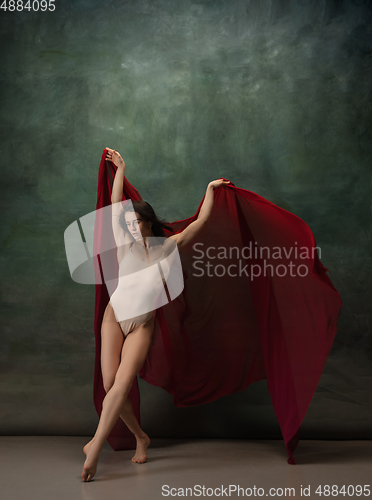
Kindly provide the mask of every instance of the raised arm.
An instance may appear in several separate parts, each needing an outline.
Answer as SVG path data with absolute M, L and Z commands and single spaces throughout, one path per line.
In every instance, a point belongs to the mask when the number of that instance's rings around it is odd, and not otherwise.
M 127 246 L 132 240 L 130 234 L 121 227 L 119 223 L 119 218 L 123 210 L 122 201 L 123 185 L 125 173 L 125 165 L 124 161 L 119 153 L 112 149 L 106 147 L 107 153 L 106 159 L 113 162 L 118 167 L 115 176 L 113 184 L 111 200 L 112 206 L 112 227 L 117 249 L 118 262 L 120 263 L 126 252 Z
M 122 202 L 122 189 L 124 180 L 125 172 L 125 163 L 120 154 L 116 151 L 110 148 L 106 148 L 107 152 L 106 159 L 114 163 L 118 168 L 115 177 L 112 190 L 111 203 Z
M 217 179 L 219 180 L 212 181 L 208 184 L 204 200 L 197 219 L 188 225 L 182 232 L 175 235 L 169 237 L 175 241 L 176 241 L 178 248 L 180 248 L 191 241 L 202 228 L 207 221 L 209 217 L 213 207 L 214 197 L 214 189 L 222 185 L 230 184 L 230 181 L 225 181 L 221 179 Z

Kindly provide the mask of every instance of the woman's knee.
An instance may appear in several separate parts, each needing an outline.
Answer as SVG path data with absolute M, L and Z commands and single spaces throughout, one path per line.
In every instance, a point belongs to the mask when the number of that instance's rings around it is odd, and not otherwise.
M 108 379 L 103 379 L 103 386 L 106 393 L 111 389 L 114 384 L 114 378 L 110 378 Z
M 117 375 L 111 389 L 116 390 L 121 394 L 125 394 L 127 395 L 130 391 L 131 389 L 136 375 L 126 375 L 125 377 L 121 377 Z

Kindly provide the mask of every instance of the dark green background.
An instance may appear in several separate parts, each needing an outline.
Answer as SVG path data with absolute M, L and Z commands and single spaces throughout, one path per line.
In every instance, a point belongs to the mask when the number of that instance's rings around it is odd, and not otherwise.
M 239 186 L 255 192 L 304 219 L 313 230 L 323 264 L 331 271 L 329 275 L 344 301 L 337 336 L 319 385 L 302 426 L 302 438 L 372 438 L 371 291 L 371 127 L 372 45 L 371 4 L 366 1 L 257 0 L 245 1 L 56 1 L 55 12 L 0 12 L 1 46 L 1 357 L 0 434 L 30 434 L 93 435 L 98 419 L 93 403 L 94 343 L 94 287 L 73 282 L 68 271 L 63 234 L 69 224 L 95 209 L 99 161 L 106 146 L 119 150 L 126 163 L 126 176 L 163 219 L 173 221 L 194 215 L 209 181 L 222 176 Z M 140 380 L 142 423 L 144 430 L 153 437 L 208 437 L 281 438 L 265 380 L 250 386 L 247 390 L 199 407 L 175 408 L 169 394 Z

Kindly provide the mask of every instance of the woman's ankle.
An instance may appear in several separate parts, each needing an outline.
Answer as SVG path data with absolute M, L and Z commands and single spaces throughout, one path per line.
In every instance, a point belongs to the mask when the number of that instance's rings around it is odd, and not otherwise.
M 137 440 L 139 439 L 143 439 L 147 437 L 148 437 L 146 433 L 143 432 L 139 435 L 135 435 L 135 436 Z

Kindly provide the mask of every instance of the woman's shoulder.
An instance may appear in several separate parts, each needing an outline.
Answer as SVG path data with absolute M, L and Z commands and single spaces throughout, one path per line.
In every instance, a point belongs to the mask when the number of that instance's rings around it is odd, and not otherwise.
M 177 244 L 178 234 L 174 235 L 173 235 L 164 239 L 163 245 L 165 250 L 168 250 L 173 251 Z
M 173 247 L 175 242 L 176 244 L 180 236 L 180 234 L 178 233 L 176 234 L 175 234 L 167 238 L 167 240 L 170 240 L 174 242 L 173 245 Z

